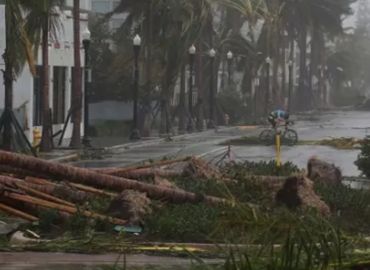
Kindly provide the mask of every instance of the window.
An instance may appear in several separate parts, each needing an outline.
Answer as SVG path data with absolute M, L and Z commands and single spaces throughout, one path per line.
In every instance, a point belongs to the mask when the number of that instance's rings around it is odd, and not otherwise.
M 66 67 L 60 67 L 57 66 L 53 67 L 53 124 L 60 124 L 64 123 L 65 115 L 65 100 L 66 78 Z
M 41 101 L 42 103 L 41 86 L 41 74 L 42 70 L 41 66 L 36 66 L 36 71 L 37 75 L 34 77 L 33 90 L 33 125 L 36 126 L 41 126 L 42 124 L 42 106 Z
M 121 27 L 125 20 L 123 19 L 113 19 L 112 22 L 112 27 L 113 29 L 117 29 L 117 28 Z
M 114 1 L 113 4 L 113 10 L 117 8 L 118 5 L 119 7 L 120 1 Z
M 92 1 L 92 10 L 97 13 L 106 13 L 111 11 L 110 4 L 110 2 L 108 1 Z

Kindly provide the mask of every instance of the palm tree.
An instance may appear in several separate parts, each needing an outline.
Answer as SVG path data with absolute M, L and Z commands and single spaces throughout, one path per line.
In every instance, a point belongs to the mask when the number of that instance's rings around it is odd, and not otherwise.
M 12 130 L 11 116 L 13 108 L 13 83 L 22 70 L 26 61 L 27 61 L 32 75 L 36 75 L 35 65 L 32 51 L 32 47 L 27 35 L 24 25 L 25 24 L 19 0 L 2 0 L 0 4 L 5 4 L 5 23 L 6 45 L 4 54 L 2 55 L 4 60 L 5 68 L 3 72 L 3 77 L 5 89 L 4 110 L 2 117 L 4 126 L 3 139 L 3 150 L 12 151 L 12 143 L 13 139 Z
M 297 40 L 300 52 L 300 66 L 299 89 L 299 99 L 302 103 L 300 107 L 308 109 L 306 100 L 311 100 L 311 94 L 306 86 L 306 82 L 308 78 L 307 69 L 307 37 L 313 22 L 315 22 L 315 26 L 322 31 L 331 33 L 335 35 L 340 35 L 343 31 L 342 22 L 343 16 L 350 15 L 352 12 L 350 5 L 356 1 L 352 0 L 329 0 L 325 1 L 317 0 L 280 0 L 281 6 L 281 16 L 288 30 Z
M 151 68 L 151 73 L 147 65 L 146 92 L 150 90 L 149 86 L 153 83 L 161 86 L 161 91 L 160 95 L 162 100 L 167 102 L 170 97 L 180 72 L 182 64 L 187 64 L 188 48 L 196 42 L 205 23 L 206 16 L 209 11 L 207 0 L 191 0 L 185 1 L 169 0 L 153 1 L 150 8 L 153 13 L 149 12 L 147 1 L 137 1 L 133 6 L 127 6 L 127 1 L 122 1 L 113 13 L 127 11 L 129 14 L 121 28 L 117 32 L 117 36 L 123 36 L 126 41 L 132 29 L 135 28 L 143 39 L 141 44 L 144 48 L 152 47 L 151 55 L 145 55 L 151 58 L 150 65 L 156 65 L 157 69 Z M 126 43 L 128 50 L 124 51 L 125 58 L 132 58 L 131 45 Z M 163 107 L 162 120 L 168 116 Z M 121 59 L 117 58 L 117 66 L 122 65 Z M 151 93 L 145 93 L 145 98 L 149 97 Z M 172 43 L 167 42 L 172 39 Z M 149 61 L 148 57 L 144 60 Z M 149 23 L 153 20 L 153 24 Z
M 81 143 L 81 127 L 82 109 L 82 86 L 80 48 L 81 44 L 80 39 L 80 0 L 73 0 L 73 21 L 74 43 L 74 69 L 73 74 L 72 97 L 72 114 L 73 128 L 71 141 L 70 146 L 75 148 L 80 147 Z
M 61 24 L 57 8 L 65 4 L 65 0 L 40 0 L 36 1 L 22 0 L 22 6 L 27 11 L 26 20 L 26 28 L 37 53 L 41 40 L 42 56 L 42 74 L 41 78 L 42 84 L 42 88 L 41 92 L 42 96 L 42 122 L 43 126 L 42 133 L 42 137 L 40 147 L 41 152 L 50 152 L 52 149 L 51 137 L 52 139 L 51 126 L 49 96 L 49 38 L 56 41 Z

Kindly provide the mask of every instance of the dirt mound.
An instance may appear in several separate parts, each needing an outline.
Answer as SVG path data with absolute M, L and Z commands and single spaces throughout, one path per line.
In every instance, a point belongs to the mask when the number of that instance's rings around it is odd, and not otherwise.
M 151 201 L 147 198 L 146 194 L 137 191 L 129 190 L 125 190 L 119 195 L 114 199 L 112 201 L 106 210 L 106 214 L 124 220 L 128 221 L 128 224 L 137 226 L 142 224 L 142 218 L 143 216 L 152 212 L 151 205 Z
M 184 168 L 183 171 L 183 176 L 192 178 L 192 179 L 196 180 L 203 179 L 210 180 L 214 180 L 222 182 L 229 182 L 233 181 L 233 180 L 226 177 L 215 167 L 210 164 L 207 163 L 207 161 L 199 157 L 192 157 L 187 163 Z
M 314 183 L 306 177 L 293 177 L 286 178 L 283 185 L 279 191 L 276 194 L 275 200 L 278 205 L 284 205 L 290 209 L 294 210 L 299 208 L 306 209 L 314 209 L 323 216 L 327 216 L 330 215 L 330 209 L 328 205 L 315 193 L 313 187 Z
M 341 184 L 342 178 L 342 174 L 339 168 L 334 165 L 327 162 L 321 160 L 316 157 L 311 157 L 308 162 L 307 167 L 307 177 L 313 181 L 315 183 L 328 183 Z

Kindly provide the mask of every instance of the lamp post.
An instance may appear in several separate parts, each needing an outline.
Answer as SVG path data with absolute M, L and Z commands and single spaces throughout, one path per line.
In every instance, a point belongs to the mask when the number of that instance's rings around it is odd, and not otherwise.
M 194 45 L 192 45 L 189 49 L 189 77 L 188 96 L 188 101 L 189 117 L 188 121 L 187 130 L 189 133 L 194 131 L 193 120 L 193 72 L 194 58 L 196 51 L 196 49 Z
M 288 63 L 288 112 L 291 112 L 292 97 L 293 85 L 293 64 L 292 60 L 289 60 Z
M 130 136 L 130 140 L 139 140 L 141 139 L 139 130 L 138 129 L 138 118 L 137 111 L 138 103 L 139 81 L 139 63 L 138 61 L 141 44 L 141 39 L 139 35 L 136 35 L 133 40 L 134 60 L 134 68 L 133 89 L 134 98 L 133 111 L 133 117 L 132 130 Z
M 84 67 L 84 121 L 84 135 L 82 141 L 82 145 L 85 147 L 92 147 L 91 142 L 91 140 L 88 135 L 89 129 L 89 86 L 91 82 L 91 72 L 89 60 L 90 60 L 89 50 L 91 41 L 90 38 L 91 38 L 91 34 L 87 27 L 86 27 L 82 33 L 82 40 L 84 51 L 84 62 L 85 60 Z
M 266 84 L 265 101 L 265 110 L 264 112 L 266 117 L 268 114 L 268 107 L 270 96 L 269 94 L 270 90 L 270 65 L 271 61 L 269 57 L 268 56 L 265 60 L 266 78 Z
M 230 87 L 232 80 L 232 64 L 233 54 L 230 50 L 227 54 L 228 66 L 228 86 Z
M 214 90 L 214 61 L 215 55 L 216 53 L 214 49 L 212 49 L 209 51 L 210 61 L 210 82 L 209 101 L 209 120 L 207 128 L 209 129 L 213 129 L 215 127 L 214 118 L 214 107 L 215 103 Z

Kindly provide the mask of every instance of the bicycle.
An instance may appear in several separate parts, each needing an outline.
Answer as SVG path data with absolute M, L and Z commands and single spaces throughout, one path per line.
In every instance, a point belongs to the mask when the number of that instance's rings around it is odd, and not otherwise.
M 275 144 L 276 140 L 276 135 L 281 135 L 281 142 L 282 145 L 295 146 L 298 141 L 298 135 L 296 131 L 285 126 L 285 131 L 281 134 L 281 130 L 276 132 L 273 128 L 266 129 L 261 132 L 259 136 L 260 141 L 264 143 L 263 144 L 268 146 L 271 145 Z M 292 122 L 288 124 L 292 125 Z

